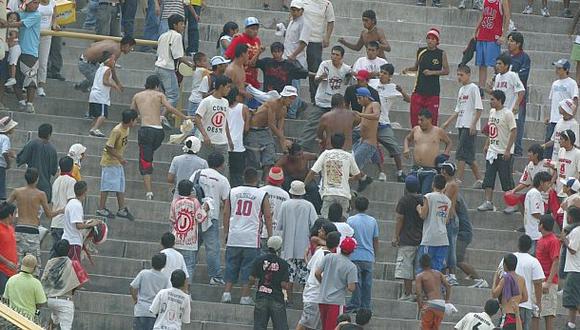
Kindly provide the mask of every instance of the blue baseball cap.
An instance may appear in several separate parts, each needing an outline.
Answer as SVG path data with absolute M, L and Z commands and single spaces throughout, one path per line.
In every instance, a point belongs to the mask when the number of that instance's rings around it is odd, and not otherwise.
M 566 70 L 569 70 L 571 66 L 570 62 L 566 59 L 562 58 L 552 64 L 558 68 L 562 68 Z
M 360 87 L 356 89 L 356 96 L 365 97 L 369 98 L 371 101 L 375 101 L 370 92 L 368 88 L 364 87 Z
M 405 187 L 408 192 L 415 193 L 419 192 L 419 181 L 416 175 L 407 175 L 405 179 Z
M 259 20 L 255 17 L 247 17 L 244 22 L 245 27 L 248 27 L 254 25 L 260 25 L 260 24 Z

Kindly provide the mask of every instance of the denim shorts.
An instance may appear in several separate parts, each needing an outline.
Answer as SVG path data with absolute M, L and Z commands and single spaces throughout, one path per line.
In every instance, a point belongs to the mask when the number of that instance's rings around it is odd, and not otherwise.
M 353 150 L 355 161 L 359 169 L 363 169 L 366 164 L 369 163 L 378 152 L 376 145 L 372 145 L 368 143 L 359 141 L 353 146 Z
M 497 57 L 500 55 L 501 50 L 500 46 L 497 42 L 493 41 L 477 41 L 476 44 L 476 61 L 475 59 L 476 66 L 495 67 Z
M 101 183 L 100 188 L 101 192 L 118 192 L 122 193 L 125 192 L 125 177 L 124 170 L 123 166 L 102 166 Z
M 417 254 L 417 261 L 416 274 L 420 274 L 423 270 L 420 265 L 420 260 L 423 255 L 428 254 L 431 258 L 431 268 L 438 271 L 442 272 L 447 266 L 446 261 L 448 254 L 448 246 L 426 246 L 420 245 Z
M 469 135 L 470 128 L 458 128 L 458 144 L 456 154 L 456 160 L 461 161 L 465 161 L 469 165 L 471 165 L 475 159 L 475 143 L 476 135 Z
M 226 263 L 225 270 L 225 274 L 224 278 L 227 283 L 236 283 L 238 282 L 243 285 L 248 283 L 251 273 L 254 259 L 260 254 L 260 248 L 236 247 L 230 247 L 226 247 L 225 258 Z

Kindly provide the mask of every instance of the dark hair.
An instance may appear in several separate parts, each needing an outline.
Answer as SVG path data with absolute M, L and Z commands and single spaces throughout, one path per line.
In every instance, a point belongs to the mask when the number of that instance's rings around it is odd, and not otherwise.
M 129 36 L 125 36 L 121 39 L 120 44 L 123 45 L 136 45 L 136 41 L 133 37 Z
M 486 301 L 484 309 L 485 313 L 489 315 L 490 316 L 494 316 L 499 311 L 500 307 L 499 303 L 497 299 L 490 299 Z
M 218 90 L 220 87 L 225 86 L 230 83 L 231 83 L 231 79 L 228 77 L 224 75 L 220 76 L 215 76 L 213 82 L 214 90 Z
M 68 252 L 70 245 L 69 241 L 65 239 L 61 239 L 54 244 L 54 251 L 56 256 L 59 257 L 63 257 L 68 255 Z
M 364 18 L 368 18 L 372 20 L 376 25 L 377 21 L 377 20 L 375 11 L 371 10 L 366 10 L 362 13 L 362 17 Z
M 431 257 L 427 254 L 423 254 L 425 255 L 422 255 L 419 261 L 420 261 L 420 264 L 421 268 L 425 269 L 426 268 L 430 268 L 431 266 Z
M 379 49 L 380 46 L 378 42 L 376 41 L 371 41 L 367 43 L 367 48 L 372 48 L 370 47 L 374 48 Z
M 530 250 L 532 246 L 532 241 L 531 237 L 525 234 L 521 236 L 520 236 L 518 240 L 518 251 L 522 253 L 528 253 Z
M 458 72 L 462 72 L 466 74 L 471 74 L 471 68 L 466 64 L 460 64 L 457 69 Z
M 433 116 L 431 112 L 428 110 L 424 108 L 422 109 L 421 109 L 418 115 L 419 117 L 423 117 L 427 119 L 432 119 Z
M 369 205 L 369 201 L 366 197 L 362 196 L 358 196 L 355 200 L 354 203 L 355 209 L 361 212 L 363 212 L 367 210 Z
M 337 231 L 335 231 L 328 233 L 326 236 L 326 245 L 328 249 L 332 249 L 337 248 L 340 242 L 340 238 L 341 234 Z
M 546 171 L 543 171 L 536 173 L 533 178 L 533 186 L 536 188 L 538 188 L 542 183 L 547 182 L 552 180 L 552 176 L 547 172 Z
M 170 16 L 169 15 L 168 22 L 169 29 L 174 30 L 176 25 L 181 22 L 185 22 L 185 21 L 184 17 L 178 14 L 174 14 Z
M 329 221 L 325 220 L 327 219 L 320 218 L 316 220 L 312 226 L 309 231 L 309 237 L 313 237 L 318 236 L 318 231 L 322 228 L 324 223 Z
M 172 248 L 175 244 L 175 237 L 171 232 L 167 232 L 163 234 L 161 238 L 161 245 L 165 248 Z
M 179 269 L 172 271 L 171 278 L 171 283 L 174 288 L 180 288 L 184 286 L 186 279 L 186 275 L 184 271 L 180 269 Z
M 560 133 L 560 138 L 564 138 L 566 140 L 570 141 L 571 144 L 574 145 L 576 141 L 576 137 L 574 132 L 572 130 L 568 129 Z
M 151 260 L 152 268 L 156 270 L 160 270 L 164 268 L 166 264 L 166 255 L 162 253 L 158 253 L 154 255 L 153 256 Z
M 122 123 L 124 124 L 128 124 L 132 121 L 137 119 L 138 117 L 138 112 L 132 109 L 127 109 L 129 110 L 124 110 L 122 113 Z
M 224 156 L 220 153 L 216 152 L 213 152 L 208 156 L 207 160 L 209 168 L 211 168 L 215 169 L 223 165 L 225 161 Z
M 87 192 L 88 186 L 86 182 L 84 181 L 77 181 L 74 186 L 74 190 L 75 194 L 77 197 L 82 195 L 83 194 Z
M 328 220 L 332 222 L 342 222 L 342 220 L 343 208 L 341 204 L 337 203 L 334 203 L 329 206 L 328 211 Z
M 505 271 L 515 271 L 518 262 L 517 258 L 513 253 L 512 255 L 511 253 L 504 256 L 503 260 Z
M 244 174 L 244 182 L 247 184 L 256 182 L 258 179 L 258 173 L 256 169 L 252 167 L 249 167 L 245 169 Z
M 501 61 L 504 65 L 509 66 L 510 66 L 512 62 L 511 56 L 508 52 L 504 52 L 498 56 L 496 60 L 497 61 Z
M 496 100 L 500 101 L 502 105 L 506 102 L 505 101 L 506 97 L 504 92 L 500 90 L 493 90 L 491 94 Z
M 37 169 L 33 167 L 29 167 L 26 171 L 24 176 L 27 183 L 28 184 L 32 184 L 38 181 L 39 173 Z
M 394 73 L 395 69 L 393 65 L 394 64 L 388 63 L 380 66 L 380 71 L 383 71 L 388 73 L 392 76 Z
M 74 163 L 74 161 L 71 157 L 67 156 L 63 156 L 59 161 L 59 166 L 61 173 L 67 173 L 72 171 Z
M 343 322 L 349 322 L 353 321 L 351 319 L 350 314 L 346 313 L 342 313 L 344 314 L 340 314 L 337 318 L 337 324 Z
M 294 141 L 290 147 L 288 151 L 288 152 L 290 155 L 294 155 L 299 152 L 302 151 L 302 147 L 298 142 Z
M 444 189 L 446 185 L 446 181 L 444 176 L 440 174 L 438 174 L 434 176 L 433 181 L 433 185 L 436 189 L 440 190 Z
M 568 221 L 570 223 L 580 223 L 580 208 L 573 206 L 571 207 L 569 207 L 567 211 Z M 571 219 L 572 221 L 569 220 Z
M 369 309 L 362 308 L 358 310 L 356 314 L 356 324 L 359 325 L 363 326 L 369 323 L 372 316 L 372 311 Z
M 47 123 L 42 123 L 38 128 L 38 137 L 43 139 L 47 139 L 52 135 L 53 129 L 52 125 Z
M 271 52 L 280 51 L 284 51 L 284 45 L 280 42 L 275 42 L 271 44 L 270 49 Z
M 340 149 L 344 146 L 345 141 L 345 137 L 343 133 L 336 133 L 331 136 L 331 144 L 333 148 Z
M 551 232 L 553 231 L 555 221 L 551 214 L 540 215 L 540 220 L 539 222 L 540 224 L 546 231 Z
M 519 44 L 519 49 L 522 50 L 523 48 L 524 42 L 524 38 L 522 34 L 522 33 L 515 31 L 508 34 L 508 39 L 511 37 L 513 41 Z
M 532 145 L 528 148 L 528 152 L 530 152 L 533 154 L 537 155 L 539 161 L 543 160 L 544 158 L 544 151 L 540 144 L 536 144 L 538 143 Z
M 240 57 L 245 53 L 247 53 L 249 48 L 248 45 L 239 43 L 241 44 L 236 45 L 235 52 L 235 58 L 239 58 Z
M 154 89 L 159 87 L 162 86 L 161 80 L 160 80 L 159 76 L 155 74 L 156 75 L 151 75 L 146 78 L 145 87 L 145 89 Z
M 13 12 L 8 12 L 7 15 L 7 21 L 10 17 L 11 16 L 16 16 L 16 20 L 18 23 L 21 19 L 19 13 L 15 11 L 11 11 Z
M 14 215 L 16 208 L 15 204 L 4 201 L 0 203 L 0 219 L 5 219 L 12 215 Z
M 322 225 L 322 229 L 323 229 L 326 235 L 333 232 L 337 232 L 338 230 L 335 224 L 332 222 L 328 220 L 323 220 L 325 221 Z
M 202 52 L 198 52 L 193 55 L 193 60 L 196 65 L 200 65 L 198 64 L 205 58 L 208 56 L 204 53 Z
M 239 28 L 238 24 L 230 21 L 231 22 L 227 22 L 223 27 L 223 29 L 219 36 L 217 40 L 216 49 L 219 49 L 220 47 L 220 41 L 223 36 L 231 34 L 230 33 L 230 31 L 234 31 Z
M 177 188 L 178 188 L 178 192 L 180 196 L 190 196 L 193 189 L 193 182 L 192 182 L 188 179 L 184 179 L 179 182 Z
M 227 101 L 228 99 L 229 106 L 232 106 L 234 102 L 235 102 L 238 95 L 240 94 L 238 89 L 236 86 L 232 86 L 234 87 L 231 87 L 230 91 L 226 97 Z
M 336 51 L 340 53 L 342 58 L 343 56 L 344 58 L 345 50 L 342 46 L 341 46 L 337 45 L 332 47 L 332 51 Z
M 331 107 L 333 108 L 344 107 L 345 105 L 345 99 L 343 95 L 339 93 L 335 94 L 331 97 Z

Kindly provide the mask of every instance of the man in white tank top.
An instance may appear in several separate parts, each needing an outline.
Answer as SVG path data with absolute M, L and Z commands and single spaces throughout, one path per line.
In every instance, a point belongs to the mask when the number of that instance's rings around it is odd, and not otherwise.
M 246 149 L 243 142 L 244 134 L 248 132 L 250 121 L 250 110 L 244 103 L 244 96 L 240 94 L 237 88 L 233 86 L 227 96 L 227 99 L 229 103 L 229 109 L 227 113 L 227 121 L 233 146 L 233 148 L 229 150 L 229 171 L 230 183 L 233 188 L 243 184 L 243 173 L 245 169 L 245 153 Z
M 112 69 L 115 65 L 116 59 L 114 55 L 111 55 L 107 60 L 102 63 L 96 71 L 95 76 L 89 97 L 89 115 L 93 118 L 93 122 L 89 132 L 90 136 L 105 137 L 105 136 L 100 130 L 100 128 L 108 116 L 108 112 L 110 105 L 110 94 L 111 88 L 121 93 L 121 87 L 116 83 L 112 77 Z
M 253 168 L 247 168 L 244 173 L 245 184 L 232 189 L 224 207 L 224 215 L 223 219 L 226 247 L 225 287 L 221 302 L 231 303 L 231 290 L 234 282 L 239 282 L 242 286 L 240 304 L 247 305 L 253 304 L 250 294 L 249 279 L 252 269 L 253 260 L 259 255 L 260 247 L 260 238 L 262 230 L 262 219 L 264 219 L 268 238 L 272 235 L 272 223 L 270 205 L 267 192 L 257 188 L 258 178 L 258 172 Z

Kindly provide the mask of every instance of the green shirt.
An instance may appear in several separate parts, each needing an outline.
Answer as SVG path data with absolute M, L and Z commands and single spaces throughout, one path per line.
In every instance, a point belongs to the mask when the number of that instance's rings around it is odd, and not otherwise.
M 40 281 L 30 274 L 23 272 L 19 272 L 19 273 L 9 278 L 5 287 L 4 298 L 9 300 L 9 306 L 27 317 L 32 318 L 35 314 L 37 309 L 35 305 L 47 303 L 47 299 Z

